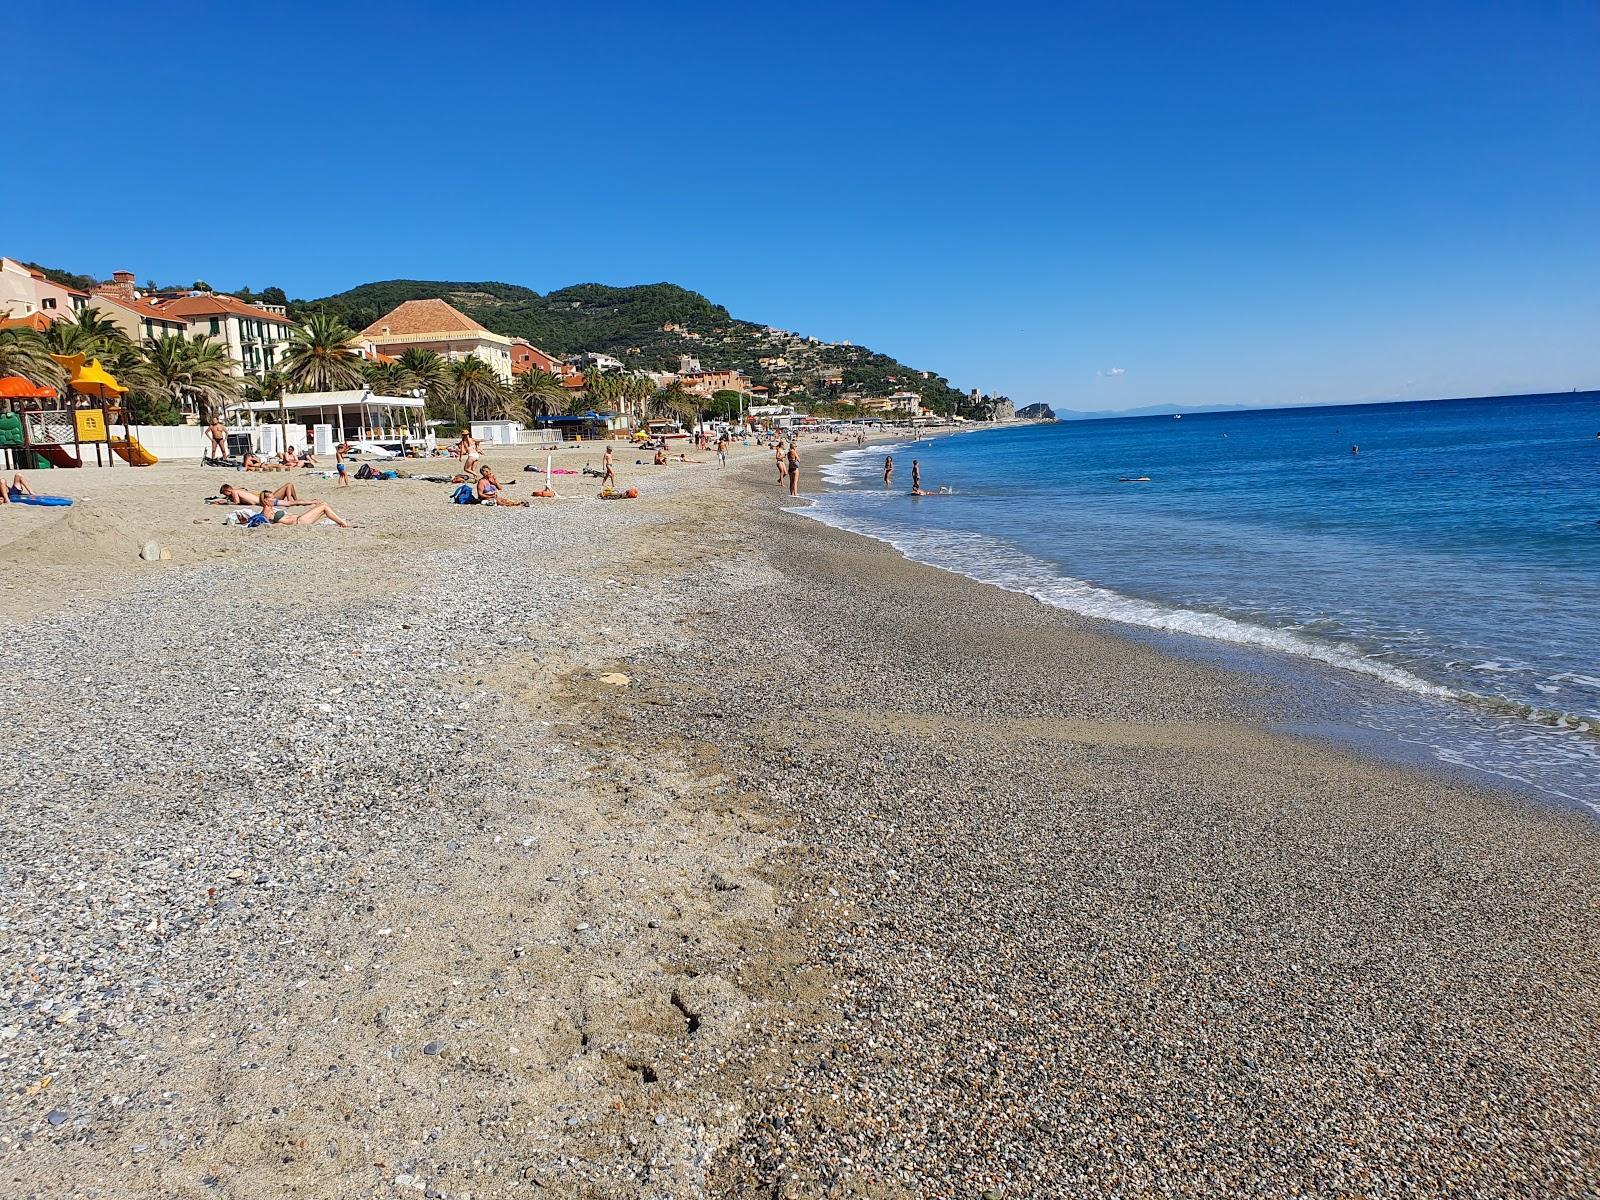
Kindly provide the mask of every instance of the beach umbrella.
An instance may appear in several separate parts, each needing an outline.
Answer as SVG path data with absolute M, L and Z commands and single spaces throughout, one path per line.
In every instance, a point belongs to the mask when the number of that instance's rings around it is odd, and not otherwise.
M 0 378 L 0 399 L 44 399 L 55 398 L 58 393 L 54 387 L 36 384 L 22 376 L 13 375 Z
M 69 382 L 70 388 L 77 393 L 94 397 L 102 400 L 115 399 L 126 393 L 127 389 L 118 383 L 102 365 L 98 358 L 86 366 L 81 366 L 73 375 Z

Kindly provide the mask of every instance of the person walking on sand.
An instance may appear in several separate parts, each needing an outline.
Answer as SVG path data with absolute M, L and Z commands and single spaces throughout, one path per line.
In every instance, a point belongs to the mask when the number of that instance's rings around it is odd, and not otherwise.
M 798 490 L 800 459 L 796 443 L 791 441 L 788 448 L 786 459 L 788 483 L 788 495 L 793 496 L 798 496 Z
M 335 447 L 337 481 L 337 487 L 346 488 L 350 486 L 347 470 L 346 460 L 351 448 L 347 441 L 342 441 Z
M 720 466 L 725 468 L 727 464 L 727 455 L 729 448 L 729 439 L 727 434 L 723 432 L 717 444 L 717 451 Z
M 914 459 L 912 465 L 912 491 L 921 491 L 920 468 L 919 460 Z
M 774 443 L 775 457 L 780 487 L 785 486 L 787 479 L 787 462 L 785 452 L 785 442 L 780 439 Z
M 603 468 L 602 487 L 614 487 L 617 482 L 614 470 L 613 455 L 613 448 L 609 444 L 605 449 L 602 460 Z
M 891 455 L 885 457 L 883 472 L 883 484 L 886 489 L 892 485 L 892 477 L 894 469 L 894 461 Z

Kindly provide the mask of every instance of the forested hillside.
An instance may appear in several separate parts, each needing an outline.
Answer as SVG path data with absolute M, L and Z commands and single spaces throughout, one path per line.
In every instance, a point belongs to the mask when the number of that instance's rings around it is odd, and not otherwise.
M 862 346 L 826 343 L 735 318 L 702 295 L 668 283 L 620 287 L 585 283 L 543 294 L 518 285 L 496 282 L 454 282 L 394 280 L 367 284 L 321 299 L 291 301 L 290 313 L 300 319 L 314 310 L 335 313 L 358 331 L 407 299 L 442 298 L 495 332 L 523 337 L 553 354 L 600 351 L 639 369 L 677 370 L 681 354 L 694 356 L 705 369 L 739 369 L 775 393 L 799 393 L 823 401 L 847 392 L 881 395 L 897 390 L 917 391 L 928 405 L 948 414 L 965 404 L 965 397 L 943 378 Z

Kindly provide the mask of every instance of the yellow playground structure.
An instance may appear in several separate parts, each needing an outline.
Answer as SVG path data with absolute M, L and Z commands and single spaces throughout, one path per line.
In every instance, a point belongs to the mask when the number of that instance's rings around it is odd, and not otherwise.
M 93 447 L 96 464 L 110 466 L 116 457 L 133 466 L 150 466 L 159 460 L 132 434 L 127 407 L 121 402 L 126 391 L 97 359 L 86 363 L 83 354 L 51 356 L 69 372 L 68 388 L 73 398 L 72 407 L 43 407 L 43 401 L 56 399 L 54 388 L 0 388 L 0 400 L 9 400 L 14 410 L 9 426 L 0 432 L 0 445 L 23 467 L 77 468 L 84 466 L 84 447 Z M 118 423 L 123 427 L 120 436 L 113 431 Z M 101 446 L 109 451 L 102 460 Z

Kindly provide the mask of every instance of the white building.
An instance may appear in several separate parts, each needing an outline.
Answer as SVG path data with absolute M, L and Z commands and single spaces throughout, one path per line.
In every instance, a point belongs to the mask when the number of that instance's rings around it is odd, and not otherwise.
M 361 332 L 361 338 L 376 353 L 397 358 L 409 349 L 419 348 L 433 351 L 449 362 L 475 356 L 488 363 L 502 380 L 509 382 L 512 377 L 512 338 L 490 331 L 442 299 L 408 300 Z

